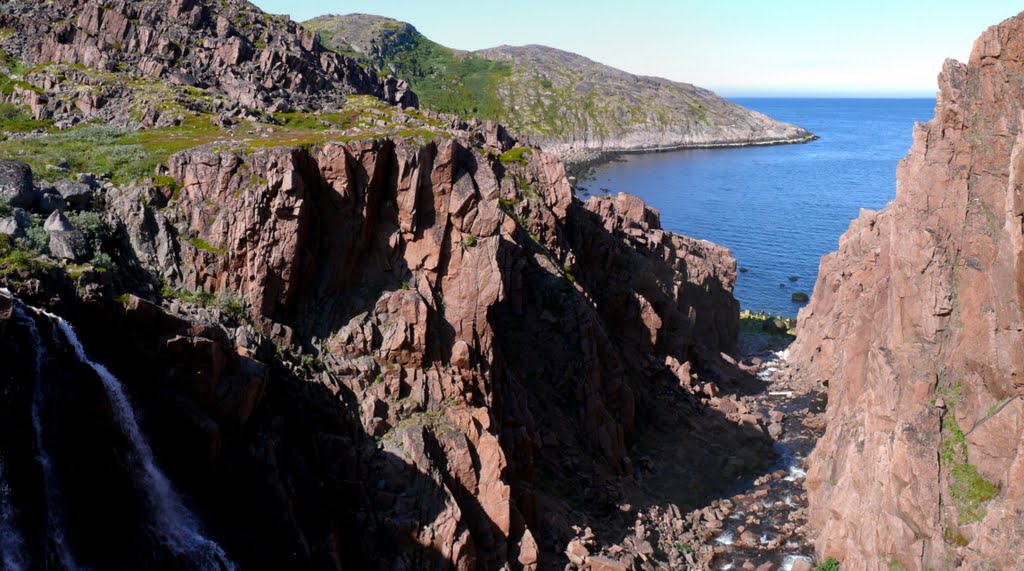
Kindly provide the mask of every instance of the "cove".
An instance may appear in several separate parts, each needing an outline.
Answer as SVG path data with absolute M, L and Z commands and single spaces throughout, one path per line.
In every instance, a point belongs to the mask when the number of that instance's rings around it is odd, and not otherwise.
M 739 274 L 736 295 L 744 309 L 794 316 L 804 304 L 791 301 L 793 292 L 812 293 L 821 256 L 837 249 L 838 239 L 862 208 L 880 209 L 895 197 L 895 168 L 910 147 L 914 123 L 931 118 L 935 102 L 931 99 L 839 99 L 755 98 L 733 100 L 741 105 L 803 127 L 818 135 L 821 139 L 806 144 L 718 149 L 704 149 L 628 155 L 596 168 L 591 179 L 581 182 L 581 196 L 625 192 L 638 196 L 660 211 L 664 229 L 726 246 L 733 252 L 739 267 L 748 270 Z

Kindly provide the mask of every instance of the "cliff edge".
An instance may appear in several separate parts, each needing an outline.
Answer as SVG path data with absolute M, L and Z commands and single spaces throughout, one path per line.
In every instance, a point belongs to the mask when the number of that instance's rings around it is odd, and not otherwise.
M 1024 139 L 1021 110 L 1024 99 L 1024 14 L 989 29 L 977 40 L 968 64 L 948 60 L 939 77 L 940 91 L 933 120 L 915 127 L 913 148 L 898 168 L 897 198 L 881 212 L 863 211 L 841 238 L 839 251 L 823 258 L 812 301 L 801 313 L 791 359 L 805 380 L 828 385 L 827 430 L 811 458 L 808 480 L 812 526 L 817 530 L 819 555 L 837 557 L 847 569 L 1010 569 L 1024 565 L 1022 515 L 1024 500 L 1022 449 L 1024 338 L 1024 231 Z

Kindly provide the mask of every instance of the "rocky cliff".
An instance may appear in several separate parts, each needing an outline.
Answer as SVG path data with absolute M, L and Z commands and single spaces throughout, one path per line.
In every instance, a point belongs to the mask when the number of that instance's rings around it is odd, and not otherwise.
M 426 107 L 439 111 L 499 121 L 548 150 L 573 158 L 581 150 L 604 151 L 630 151 L 696 147 L 805 142 L 814 138 L 808 131 L 775 120 L 732 103 L 707 90 L 692 85 L 630 74 L 568 52 L 542 46 L 503 47 L 464 53 L 432 42 L 407 23 L 379 17 L 356 14 L 345 16 L 325 16 L 303 23 L 328 47 L 409 80 Z
M 314 34 L 283 17 L 269 16 L 245 0 L 206 2 L 197 0 L 141 1 L 60 0 L 55 2 L 5 2 L 0 8 L 0 51 L 10 77 L 1 91 L 5 99 L 30 106 L 36 119 L 52 119 L 65 127 L 90 120 L 120 125 L 170 125 L 182 122 L 184 114 L 197 111 L 234 115 L 263 112 L 336 110 L 348 93 L 368 94 L 408 106 L 416 106 L 417 102 L 405 83 L 393 78 L 380 78 L 351 59 L 320 48 Z
M 200 148 L 172 155 L 167 169 L 181 187 L 172 198 L 144 186 L 103 192 L 121 273 L 137 263 L 163 276 L 165 310 L 134 296 L 112 304 L 101 277 L 89 270 L 77 280 L 78 294 L 33 281 L 33 269 L 10 273 L 5 280 L 29 299 L 40 299 L 74 320 L 87 347 L 120 376 L 142 405 L 158 456 L 166 458 L 226 552 L 245 568 L 267 563 L 325 568 L 401 565 L 411 568 L 493 568 L 509 562 L 530 569 L 562 549 L 573 533 L 566 524 L 602 504 L 600 487 L 565 491 L 564 482 L 598 482 L 633 469 L 628 453 L 636 435 L 668 389 L 695 415 L 707 405 L 681 387 L 715 379 L 721 353 L 735 350 L 739 308 L 731 295 L 736 265 L 725 249 L 663 232 L 656 213 L 632 197 L 575 200 L 560 163 L 550 155 L 525 153 L 522 162 L 504 164 L 491 153 L 508 152 L 496 135 L 483 150 L 458 139 L 424 143 L 395 139 L 265 149 L 246 154 Z M 85 532 L 74 526 L 76 556 L 99 565 L 112 564 Z M 27 342 L 21 323 L 9 321 L 5 361 L 14 363 Z M 237 300 L 237 310 L 199 308 L 184 291 Z M 125 551 L 116 562 L 141 562 L 146 552 Z M 709 418 L 706 426 L 720 425 L 725 443 L 731 422 Z M 17 374 L 7 406 L 18 410 Z M 91 506 L 83 500 L 66 508 L 79 516 Z M 5 459 L 24 458 L 24 448 L 12 447 Z M 53 451 L 67 465 L 67 443 Z M 26 512 L 32 502 L 16 496 Z M 575 497 L 582 509 L 562 502 Z
M 410 108 L 410 92 L 310 43 L 301 28 L 239 2 L 65 2 L 3 4 L 3 21 L 28 32 L 4 34 L 6 102 L 32 110 L 29 135 L 16 112 L 0 118 L 0 288 L 0 357 L 0 425 L 8 436 L 0 444 L 0 553 L 8 567 L 207 569 L 225 568 L 404 569 L 546 568 L 651 565 L 654 559 L 682 561 L 671 535 L 638 530 L 613 551 L 591 555 L 576 537 L 594 549 L 593 521 L 613 519 L 604 542 L 618 543 L 627 487 L 652 468 L 635 456 L 637 438 L 657 425 L 687 442 L 685 459 L 671 473 L 696 483 L 723 474 L 700 492 L 722 489 L 772 456 L 766 421 L 726 391 L 737 373 L 738 304 L 732 295 L 736 263 L 726 249 L 662 231 L 657 211 L 626 195 L 578 201 L 557 158 L 517 141 L 496 123 L 460 120 Z M 685 533 L 678 505 L 663 527 Z M 685 437 L 702 429 L 716 434 L 714 445 Z M 94 525 L 100 512 L 117 520 L 111 528 Z
M 1024 231 L 1022 104 L 1024 100 L 1024 14 L 987 30 L 977 41 L 968 64 L 947 61 L 939 77 L 940 89 L 934 119 L 915 128 L 913 148 L 899 166 L 896 200 L 880 212 L 863 211 L 840 241 L 839 251 L 824 258 L 811 304 L 800 313 L 798 337 L 790 355 L 804 379 L 828 384 L 828 428 L 812 457 L 808 480 L 812 524 L 818 532 L 818 554 L 835 556 L 851 569 L 1008 569 L 1022 566 L 1022 432 L 1021 368 L 1024 358 L 1022 302 Z

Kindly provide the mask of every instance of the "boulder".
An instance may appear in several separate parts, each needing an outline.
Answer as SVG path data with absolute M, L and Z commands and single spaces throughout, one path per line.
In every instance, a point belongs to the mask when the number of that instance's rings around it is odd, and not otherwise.
M 84 234 L 77 229 L 62 213 L 55 211 L 47 219 L 44 224 L 44 228 L 49 235 L 49 246 L 52 254 L 58 258 L 76 262 L 85 261 L 91 257 L 91 248 Z
M 60 231 L 72 231 L 77 230 L 64 214 L 60 212 L 53 212 L 46 220 L 43 226 L 45 231 L 49 232 Z
M 54 187 L 67 204 L 68 207 L 74 210 L 81 210 L 88 209 L 92 201 L 94 192 L 91 186 L 85 183 L 68 181 L 59 181 Z
M 42 214 L 48 215 L 54 212 L 63 212 L 67 207 L 67 203 L 64 198 L 60 194 L 53 190 L 45 190 L 40 194 L 37 206 L 38 211 Z
M 32 218 L 25 210 L 15 207 L 9 216 L 0 217 L 0 235 L 5 235 L 17 237 L 22 237 L 32 224 Z
M 762 329 L 770 333 L 780 333 L 784 334 L 788 332 L 790 328 L 787 320 L 781 317 L 775 317 L 775 318 L 766 320 L 763 322 Z
M 809 298 L 808 294 L 801 292 L 797 292 L 792 294 L 791 298 L 793 302 L 804 303 L 808 302 Z
M 52 231 L 49 235 L 49 246 L 52 254 L 60 259 L 76 262 L 82 262 L 88 260 L 91 256 L 91 248 L 84 234 L 77 230 L 70 231 Z
M 32 172 L 28 165 L 19 161 L 0 159 L 0 199 L 6 199 L 11 206 L 26 208 L 31 208 L 36 200 L 36 192 L 32 183 Z

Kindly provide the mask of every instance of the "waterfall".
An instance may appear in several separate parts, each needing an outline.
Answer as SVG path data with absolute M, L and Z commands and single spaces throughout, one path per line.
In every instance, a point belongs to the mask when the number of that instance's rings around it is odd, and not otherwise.
M 10 571 L 21 571 L 27 568 L 23 539 L 15 524 L 16 515 L 10 499 L 10 489 L 4 477 L 4 465 L 0 457 L 0 561 L 3 565 L 3 569 Z
M 11 297 L 15 302 L 17 311 L 23 314 L 22 307 L 51 321 L 55 326 L 55 338 L 58 331 L 73 351 L 77 359 L 92 370 L 100 380 L 110 404 L 115 420 L 130 444 L 130 456 L 138 476 L 138 487 L 145 495 L 154 519 L 153 526 L 157 535 L 171 552 L 186 561 L 190 567 L 199 571 L 235 570 L 234 566 L 220 546 L 203 535 L 197 521 L 167 477 L 156 463 L 151 447 L 142 433 L 137 417 L 120 381 L 104 366 L 91 360 L 86 353 L 74 329 L 62 318 L 47 311 L 26 305 L 8 292 L 0 288 L 0 294 Z M 36 437 L 39 444 L 39 460 L 43 467 L 47 490 L 48 501 L 55 484 L 49 459 L 43 446 L 39 407 L 42 398 L 41 379 L 42 356 L 45 350 L 34 321 L 25 315 L 36 346 L 37 384 L 33 408 L 33 422 L 37 431 Z M 61 549 L 63 539 L 52 513 L 48 513 L 48 523 L 56 548 Z M 69 554 L 67 559 L 61 558 L 62 564 L 69 569 L 76 568 Z
M 203 569 L 234 568 L 220 546 L 203 536 L 194 518 L 155 461 L 152 450 L 142 434 L 137 418 L 120 381 L 104 366 L 89 359 L 73 328 L 63 318 L 43 310 L 33 310 L 51 319 L 69 342 L 79 360 L 91 368 L 101 380 L 113 410 L 115 418 L 129 440 L 134 456 L 139 460 L 143 480 L 142 484 L 155 513 L 157 531 L 167 542 L 167 546 L 178 555 L 185 556 L 194 564 Z
M 70 571 L 79 570 L 79 566 L 75 561 L 66 544 L 63 525 L 60 514 L 60 503 L 61 493 L 50 455 L 45 442 L 42 419 L 42 411 L 44 396 L 43 366 L 46 349 L 40 336 L 38 328 L 34 320 L 24 312 L 20 306 L 15 306 L 15 314 L 20 322 L 25 324 L 33 343 L 35 355 L 34 370 L 35 375 L 31 410 L 31 415 L 36 447 L 36 458 L 42 470 L 45 501 L 46 551 L 53 551 L 64 568 Z

